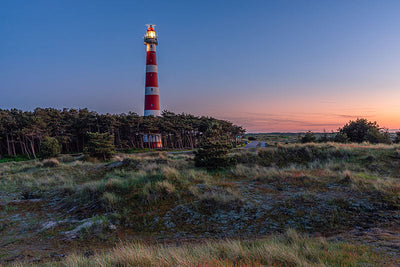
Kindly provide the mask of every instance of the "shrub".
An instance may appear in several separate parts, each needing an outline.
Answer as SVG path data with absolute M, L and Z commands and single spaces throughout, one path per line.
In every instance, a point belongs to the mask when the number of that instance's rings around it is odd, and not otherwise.
M 334 136 L 333 141 L 337 143 L 348 143 L 350 141 L 346 133 L 343 133 L 339 132 Z
M 43 167 L 56 167 L 60 165 L 60 163 L 57 159 L 53 158 L 49 159 L 47 159 L 43 160 Z
M 309 131 L 301 138 L 301 143 L 306 143 L 315 142 L 316 140 L 316 138 L 313 132 Z
M 332 135 L 330 135 L 324 130 L 323 134 L 318 138 L 317 142 L 324 143 L 326 143 L 332 141 Z
M 230 160 L 232 164 L 232 165 L 241 164 L 255 164 L 257 159 L 257 155 L 254 153 L 246 149 L 244 150 L 236 151 L 236 152 L 231 154 L 230 156 Z
M 361 118 L 354 121 L 351 121 L 338 130 L 340 134 L 346 134 L 350 142 L 355 142 L 360 143 L 364 142 L 377 143 L 391 143 L 391 139 L 386 129 L 380 128 L 377 122 L 371 122 L 366 119 Z
M 215 169 L 228 166 L 230 161 L 227 155 L 232 146 L 228 142 L 227 136 L 223 134 L 222 127 L 216 123 L 211 125 L 206 132 L 200 144 L 200 148 L 195 152 L 195 165 L 198 167 L 205 167 L 209 169 Z
M 396 132 L 396 134 L 395 138 L 393 142 L 396 143 L 400 143 L 400 131 Z
M 89 140 L 87 145 L 85 149 L 85 153 L 86 153 L 91 157 L 106 161 L 107 160 L 111 159 L 115 152 L 115 146 L 113 145 L 114 137 L 114 136 L 107 133 L 88 133 Z
M 40 146 L 40 154 L 42 158 L 49 158 L 58 156 L 61 151 L 61 147 L 57 139 L 53 137 L 45 137 Z

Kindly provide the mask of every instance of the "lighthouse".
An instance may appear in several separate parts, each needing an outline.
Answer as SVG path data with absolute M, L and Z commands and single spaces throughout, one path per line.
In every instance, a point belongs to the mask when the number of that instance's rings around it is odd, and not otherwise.
M 158 44 L 158 37 L 154 29 L 155 25 L 149 24 L 144 39 L 144 43 L 146 46 L 147 55 L 146 53 L 146 69 L 145 92 L 145 98 L 144 115 L 147 116 L 152 115 L 156 117 L 160 115 L 159 95 L 158 78 L 157 68 L 156 53 L 156 47 Z
M 156 117 L 160 116 L 159 92 L 158 81 L 158 76 L 156 54 L 156 47 L 158 44 L 158 37 L 154 29 L 156 25 L 152 24 L 147 24 L 147 31 L 144 37 L 144 43 L 146 46 L 146 68 L 145 91 L 144 116 L 152 116 Z M 162 137 L 160 133 L 152 133 L 148 135 L 143 135 L 143 140 L 146 147 L 153 148 L 162 148 Z

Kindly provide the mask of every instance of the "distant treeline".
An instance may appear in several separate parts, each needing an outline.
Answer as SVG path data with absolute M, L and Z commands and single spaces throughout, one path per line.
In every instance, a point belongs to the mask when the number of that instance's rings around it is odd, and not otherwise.
M 298 138 L 301 143 L 316 142 L 330 142 L 347 143 L 352 142 L 357 143 L 368 142 L 373 144 L 380 143 L 391 144 L 392 142 L 396 143 L 400 143 L 400 132 L 397 132 L 393 141 L 388 130 L 388 129 L 380 127 L 376 121 L 372 122 L 364 118 L 357 118 L 355 121 L 351 120 L 341 128 L 338 129 L 338 132 L 329 134 L 325 132 L 319 136 L 319 138 L 316 137 L 313 132 L 309 131 L 303 137 L 299 134 Z
M 40 145 L 45 137 L 55 137 L 62 147 L 62 152 L 69 153 L 82 152 L 88 141 L 88 132 L 108 133 L 114 136 L 114 145 L 119 149 L 127 149 L 150 148 L 148 143 L 143 143 L 143 135 L 158 133 L 162 134 L 163 149 L 181 149 L 198 147 L 203 134 L 211 124 L 218 123 L 231 142 L 238 142 L 238 136 L 243 135 L 245 131 L 242 127 L 234 125 L 230 122 L 209 117 L 200 117 L 187 114 L 175 114 L 164 110 L 161 117 L 143 116 L 130 112 L 126 114 L 100 114 L 86 109 L 67 109 L 59 110 L 51 108 L 38 108 L 33 111 L 23 111 L 15 109 L 7 110 L 0 110 L 0 156 L 8 155 L 13 156 L 24 154 L 35 159 L 40 151 Z

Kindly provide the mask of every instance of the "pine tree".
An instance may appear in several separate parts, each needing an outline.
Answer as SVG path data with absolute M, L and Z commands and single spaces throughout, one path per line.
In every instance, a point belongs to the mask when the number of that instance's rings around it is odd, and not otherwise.
M 108 160 L 114 155 L 115 151 L 115 147 L 113 144 L 114 140 L 114 136 L 107 133 L 94 133 L 88 132 L 88 143 L 85 149 L 85 151 L 89 156 L 97 158 L 104 161 Z
M 229 159 L 227 155 L 229 151 L 232 147 L 228 140 L 229 140 L 226 135 L 223 131 L 220 124 L 216 123 L 212 123 L 208 128 L 204 135 L 203 139 L 200 143 L 200 147 L 195 153 L 195 165 L 198 167 L 205 167 L 209 169 L 216 169 L 221 167 L 225 167 L 229 165 Z

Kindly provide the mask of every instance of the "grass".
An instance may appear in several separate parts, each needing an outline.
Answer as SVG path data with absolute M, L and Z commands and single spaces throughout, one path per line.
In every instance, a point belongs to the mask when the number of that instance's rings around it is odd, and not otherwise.
M 29 159 L 27 155 L 20 155 L 18 156 L 7 156 L 3 158 L 0 158 L 0 163 L 13 162 L 17 162 L 30 160 Z
M 352 242 L 350 237 L 346 242 L 334 242 L 329 239 L 310 238 L 318 232 L 331 237 L 357 229 L 368 233 L 368 229 L 389 229 L 395 226 L 399 218 L 400 200 L 400 149 L 399 145 L 339 144 L 290 144 L 269 148 L 259 148 L 252 150 L 234 150 L 230 155 L 236 164 L 228 168 L 210 171 L 194 167 L 193 155 L 186 153 L 151 152 L 119 155 L 107 163 L 81 161 L 80 155 L 63 155 L 57 159 L 0 163 L 0 223 L 1 241 L 14 240 L 3 249 L 15 253 L 19 251 L 35 251 L 44 264 L 52 260 L 30 245 L 69 239 L 64 233 L 79 230 L 75 246 L 100 247 L 93 257 L 85 257 L 78 253 L 70 255 L 72 250 L 68 242 L 63 247 L 70 256 L 58 264 L 76 266 L 99 265 L 110 266 L 135 264 L 135 260 L 141 265 L 197 265 L 201 263 L 220 265 L 300 265 L 309 266 L 332 265 L 380 265 L 391 249 L 390 245 L 382 249 L 382 257 L 371 247 Z M 177 246 L 153 244 L 158 240 L 177 241 L 188 238 L 193 243 Z M 139 238 L 138 242 L 133 243 L 126 241 L 113 250 L 108 250 L 122 237 L 130 240 Z M 15 261 L 8 255 L 0 254 L 0 262 Z M 41 226 L 49 222 L 58 222 L 50 229 L 45 229 Z
M 206 241 L 199 244 L 186 244 L 178 246 L 164 245 L 145 245 L 141 243 L 122 243 L 112 250 L 96 254 L 91 257 L 86 257 L 80 254 L 72 254 L 61 263 L 54 262 L 49 265 L 56 266 L 154 266 L 331 266 L 390 265 L 392 258 L 384 258 L 376 251 L 367 246 L 350 244 L 345 242 L 329 242 L 323 238 L 313 238 L 300 234 L 290 228 L 285 234 L 258 240 L 248 241 L 233 240 L 213 241 Z

